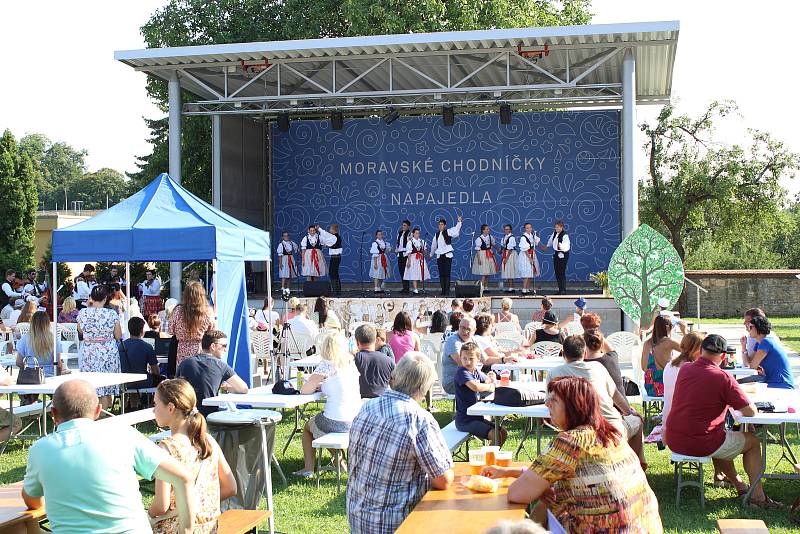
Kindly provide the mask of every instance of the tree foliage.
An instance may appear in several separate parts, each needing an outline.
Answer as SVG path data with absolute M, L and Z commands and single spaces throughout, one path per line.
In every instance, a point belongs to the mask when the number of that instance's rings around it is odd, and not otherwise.
M 33 240 L 35 233 L 35 215 L 37 204 L 37 173 L 30 157 L 20 150 L 14 137 L 10 131 L 6 130 L 0 139 L 0 205 L 4 208 L 0 221 L 0 268 L 4 269 L 12 268 L 20 271 L 34 266 L 33 249 Z
M 171 0 L 167 5 L 157 10 L 140 30 L 148 47 L 163 47 L 382 34 L 584 24 L 590 21 L 589 0 L 485 0 L 478 2 L 469 0 L 295 0 Z M 192 116 L 184 118 L 182 126 L 182 184 L 200 197 L 209 200 L 211 196 L 211 151 L 210 118 Z M 152 154 L 138 158 L 139 171 L 130 175 L 136 185 L 141 187 L 168 168 L 167 119 L 146 120 L 151 132 L 149 141 L 153 146 Z M 167 110 L 167 83 L 149 76 L 147 91 L 163 110 Z M 197 99 L 185 91 L 182 96 L 185 103 Z
M 753 221 L 775 220 L 785 201 L 785 191 L 780 184 L 781 178 L 792 175 L 800 163 L 800 158 L 768 134 L 757 130 L 748 130 L 741 144 L 728 145 L 717 142 L 715 124 L 736 114 L 736 105 L 731 102 L 714 102 L 698 117 L 677 115 L 672 105 L 664 106 L 655 124 L 643 124 L 642 129 L 647 139 L 645 146 L 649 160 L 649 175 L 640 185 L 640 219 L 668 236 L 681 258 L 687 259 L 687 250 L 693 251 L 692 258 L 702 248 L 717 247 L 722 243 L 740 243 L 751 234 Z M 722 251 L 730 255 L 734 250 Z M 709 239 L 717 243 L 706 243 Z
M 95 210 L 106 209 L 107 205 L 112 206 L 132 194 L 130 182 L 126 180 L 123 174 L 110 168 L 103 168 L 95 172 L 86 173 L 69 184 L 68 195 L 70 201 L 83 201 L 82 208 L 86 210 Z

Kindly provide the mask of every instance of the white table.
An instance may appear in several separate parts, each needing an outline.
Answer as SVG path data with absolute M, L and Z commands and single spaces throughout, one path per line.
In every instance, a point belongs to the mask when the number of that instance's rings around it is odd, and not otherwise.
M 467 415 L 491 417 L 495 426 L 495 436 L 499 438 L 499 431 L 500 423 L 505 416 L 512 415 L 518 415 L 526 417 L 530 420 L 535 421 L 535 425 L 526 425 L 526 430 L 515 453 L 516 457 L 520 450 L 524 450 L 524 443 L 531 431 L 534 431 L 537 443 L 537 455 L 541 453 L 541 437 L 540 433 L 541 421 L 550 417 L 549 409 L 543 404 L 533 406 L 521 407 L 513 407 L 500 405 L 490 402 L 483 401 L 470 406 L 467 410 Z M 494 445 L 499 445 L 496 441 Z
M 247 394 L 222 394 L 203 400 L 203 406 L 224 406 L 228 403 L 239 405 L 248 405 L 254 408 L 285 409 L 290 409 L 294 411 L 294 427 L 283 449 L 282 454 L 286 452 L 291 441 L 295 434 L 301 432 L 300 423 L 304 406 L 310 403 L 320 401 L 323 397 L 321 392 L 317 392 L 307 395 L 280 395 L 272 393 L 273 384 L 250 389 Z
M 527 370 L 538 371 L 548 371 L 554 368 L 566 364 L 565 360 L 560 358 L 556 359 L 550 358 L 539 358 L 535 359 L 522 359 L 516 363 L 500 363 L 492 365 L 492 369 L 496 371 L 506 370 L 515 371 Z
M 735 377 L 744 377 L 756 375 L 758 372 L 757 370 L 745 367 L 736 367 L 734 368 L 726 368 L 728 369 L 723 368 L 723 370 Z
M 36 394 L 42 396 L 41 430 L 40 436 L 47 434 L 47 423 L 46 412 L 48 404 L 46 396 L 52 396 L 60 385 L 70 380 L 81 379 L 86 381 L 96 388 L 122 385 L 121 392 L 121 410 L 124 414 L 125 400 L 125 391 L 124 384 L 148 379 L 146 374 L 123 373 L 73 372 L 68 374 L 47 378 L 43 384 L 13 384 L 5 386 L 0 386 L 0 395 L 9 394 L 9 411 L 13 417 L 13 394 Z M 13 436 L 9 436 L 2 446 L 4 447 Z
M 778 412 L 772 413 L 758 413 L 753 416 L 743 416 L 740 411 L 732 410 L 734 420 L 741 424 L 761 425 L 756 428 L 756 433 L 760 436 L 762 453 L 762 462 L 759 480 L 772 479 L 800 479 L 800 475 L 796 474 L 774 473 L 767 473 L 767 457 L 768 435 L 767 430 L 769 426 L 778 426 L 780 433 L 780 442 L 782 449 L 782 454 L 775 466 L 785 459 L 794 464 L 798 464 L 797 459 L 786 438 L 786 424 L 793 423 L 800 423 L 800 391 L 774 388 L 759 388 L 755 393 L 749 395 L 751 402 L 772 402 Z M 752 495 L 754 485 L 751 480 L 750 489 L 741 502 L 746 505 Z M 789 407 L 793 407 L 796 413 L 789 413 L 785 411 Z
M 315 367 L 321 363 L 322 358 L 319 354 L 315 354 L 300 359 L 289 361 L 289 367 L 293 368 L 310 367 Z

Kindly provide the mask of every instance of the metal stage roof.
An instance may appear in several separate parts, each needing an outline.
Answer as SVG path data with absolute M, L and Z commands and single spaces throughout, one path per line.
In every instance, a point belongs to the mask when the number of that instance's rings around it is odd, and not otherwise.
M 487 30 L 299 40 L 117 51 L 114 58 L 140 71 L 167 79 L 177 71 L 181 86 L 203 100 L 184 105 L 184 114 L 260 114 L 269 117 L 288 110 L 294 115 L 315 114 L 336 109 L 352 116 L 393 105 L 399 108 L 423 109 L 450 104 L 460 107 L 475 108 L 504 102 L 532 107 L 615 106 L 622 104 L 622 61 L 625 49 L 632 48 L 636 61 L 636 98 L 638 103 L 664 103 L 670 98 L 679 27 L 678 21 Z

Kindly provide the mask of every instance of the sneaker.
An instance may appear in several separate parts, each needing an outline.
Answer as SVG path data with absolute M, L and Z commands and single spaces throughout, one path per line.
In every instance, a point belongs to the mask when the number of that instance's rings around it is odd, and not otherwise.
M 415 289 L 411 292 L 414 294 L 419 294 L 419 289 Z

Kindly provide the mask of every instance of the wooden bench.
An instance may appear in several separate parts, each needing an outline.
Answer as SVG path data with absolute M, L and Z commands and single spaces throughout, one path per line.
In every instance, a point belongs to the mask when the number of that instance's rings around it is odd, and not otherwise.
M 232 509 L 222 513 L 218 521 L 218 534 L 234 534 L 257 533 L 257 527 L 267 520 L 271 516 L 271 512 L 264 510 L 254 510 Z
M 769 531 L 765 524 L 762 520 L 740 519 L 717 519 L 717 527 L 720 533 L 721 534 L 769 534 Z

